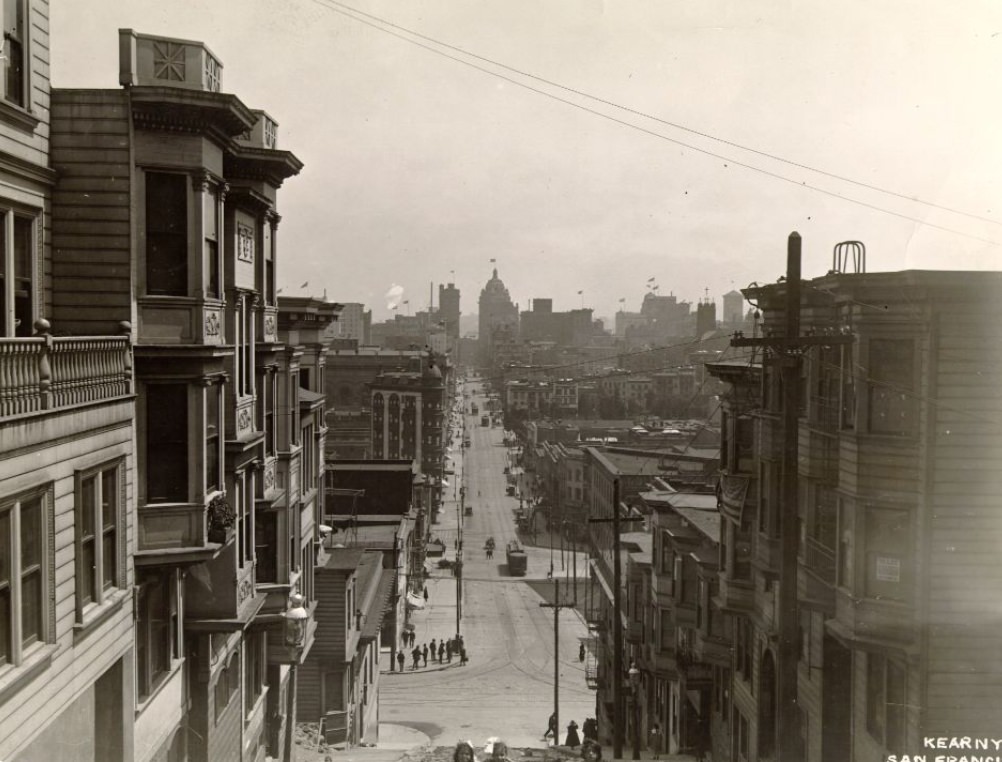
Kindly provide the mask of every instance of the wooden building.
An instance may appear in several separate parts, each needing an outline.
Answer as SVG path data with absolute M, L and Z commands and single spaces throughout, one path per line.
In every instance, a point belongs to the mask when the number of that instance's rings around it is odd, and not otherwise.
M 317 722 L 323 719 L 332 740 L 343 741 L 353 745 L 378 742 L 378 704 L 380 636 L 383 619 L 393 592 L 393 570 L 383 568 L 383 553 L 359 548 L 335 548 L 323 551 L 316 570 L 319 601 L 317 639 L 304 667 L 298 714 L 300 721 Z
M 100 331 L 77 331 L 54 317 L 54 297 L 69 276 L 54 267 L 52 190 L 57 177 L 50 167 L 49 3 L 45 0 L 14 0 L 3 5 L 4 47 L 0 80 L 0 301 L 0 758 L 100 760 L 130 758 L 135 675 L 133 652 L 133 581 L 135 454 L 133 448 L 134 398 L 130 328 L 125 314 Z
M 850 343 L 806 347 L 801 364 L 803 391 L 799 399 L 798 564 L 797 580 L 783 580 L 778 554 L 782 440 L 778 357 L 767 354 L 759 366 L 716 364 L 710 371 L 730 384 L 722 460 L 722 545 L 719 601 L 733 618 L 735 653 L 731 681 L 721 672 L 717 692 L 731 695 L 731 712 L 718 717 L 729 733 L 715 733 L 714 759 L 772 759 L 781 734 L 798 733 L 807 761 L 874 762 L 895 754 L 921 754 L 926 736 L 990 737 L 997 726 L 1002 666 L 996 646 L 1002 567 L 995 549 L 1002 540 L 1002 523 L 997 508 L 1002 479 L 997 460 L 1002 400 L 998 376 L 1002 353 L 993 334 L 1002 312 L 1000 273 L 947 272 L 833 273 L 802 283 L 801 335 L 852 337 Z M 776 702 L 779 664 L 775 636 L 775 589 L 784 584 L 796 584 L 800 642 L 796 679 L 799 727 L 783 726 Z M 743 293 L 763 312 L 765 336 L 784 333 L 785 284 L 748 288 Z
M 321 365 L 313 350 L 283 344 L 278 334 L 277 190 L 303 166 L 294 155 L 277 147 L 277 122 L 222 90 L 222 63 L 203 43 L 119 30 L 120 89 L 52 91 L 52 163 L 59 175 L 53 191 L 52 317 L 61 332 L 113 334 L 122 320 L 131 322 L 135 348 L 136 410 L 135 547 L 134 690 L 125 695 L 135 721 L 127 757 L 137 760 L 289 758 L 295 702 L 295 668 L 309 647 L 313 625 L 309 617 L 289 635 L 287 612 L 315 607 L 311 590 L 316 520 L 323 499 L 320 487 L 324 424 L 320 380 L 306 377 Z

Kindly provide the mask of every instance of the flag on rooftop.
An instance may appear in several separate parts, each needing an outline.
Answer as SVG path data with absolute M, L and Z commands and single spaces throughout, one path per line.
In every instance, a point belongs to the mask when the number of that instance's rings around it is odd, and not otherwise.
M 309 281 L 305 282 L 300 286 L 300 288 L 304 288 L 308 287 L 309 283 Z
M 577 292 L 578 295 L 582 295 L 583 293 L 584 292 L 580 290 L 578 291 Z
M 496 259 L 494 258 L 489 259 L 490 263 L 495 263 L 496 261 Z
M 655 280 L 656 278 L 654 277 L 650 277 L 647 282 L 649 283 Z

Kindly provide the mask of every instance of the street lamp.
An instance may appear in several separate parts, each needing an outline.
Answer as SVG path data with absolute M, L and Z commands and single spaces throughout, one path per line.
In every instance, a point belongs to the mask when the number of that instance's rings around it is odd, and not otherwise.
M 640 725 L 639 694 L 640 680 L 641 674 L 634 661 L 628 671 L 629 681 L 631 688 L 633 700 L 633 760 L 640 760 Z
M 303 604 L 305 600 L 301 594 L 293 594 L 290 598 L 290 607 L 285 613 L 285 644 L 298 649 L 303 647 L 305 641 L 307 622 L 309 615 Z

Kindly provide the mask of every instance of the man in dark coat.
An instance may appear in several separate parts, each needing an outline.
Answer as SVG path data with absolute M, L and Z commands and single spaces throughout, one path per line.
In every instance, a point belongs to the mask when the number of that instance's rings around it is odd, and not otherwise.
M 415 670 L 418 668 L 420 658 L 421 658 L 421 649 L 415 646 L 413 650 L 411 655 L 413 660 L 412 669 Z
M 429 652 L 429 648 L 428 644 L 424 644 L 422 650 L 422 654 L 423 666 L 427 667 L 428 656 Z
M 405 656 L 402 650 L 397 652 L 396 658 L 398 666 L 401 673 L 404 669 Z

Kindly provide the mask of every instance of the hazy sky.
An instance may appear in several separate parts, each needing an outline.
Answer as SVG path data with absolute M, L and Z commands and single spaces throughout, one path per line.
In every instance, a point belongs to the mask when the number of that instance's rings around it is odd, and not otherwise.
M 223 63 L 223 88 L 279 121 L 279 146 L 296 154 L 306 167 L 279 192 L 280 284 L 288 295 L 308 292 L 372 305 L 376 320 L 388 316 L 386 293 L 396 285 L 412 311 L 427 308 L 430 282 L 455 281 L 468 315 L 494 266 L 523 310 L 534 297 L 552 297 L 557 311 L 586 305 L 609 317 L 623 299 L 636 311 L 652 276 L 663 293 L 693 301 L 782 275 L 787 234 L 796 229 L 804 238 L 804 276 L 827 272 L 834 243 L 854 238 L 868 245 L 868 271 L 908 269 L 998 269 L 1002 263 L 1002 3 L 906 1 L 590 0 L 242 0 L 56 0 L 51 7 L 52 84 L 56 87 L 117 87 L 117 28 L 204 41 Z

